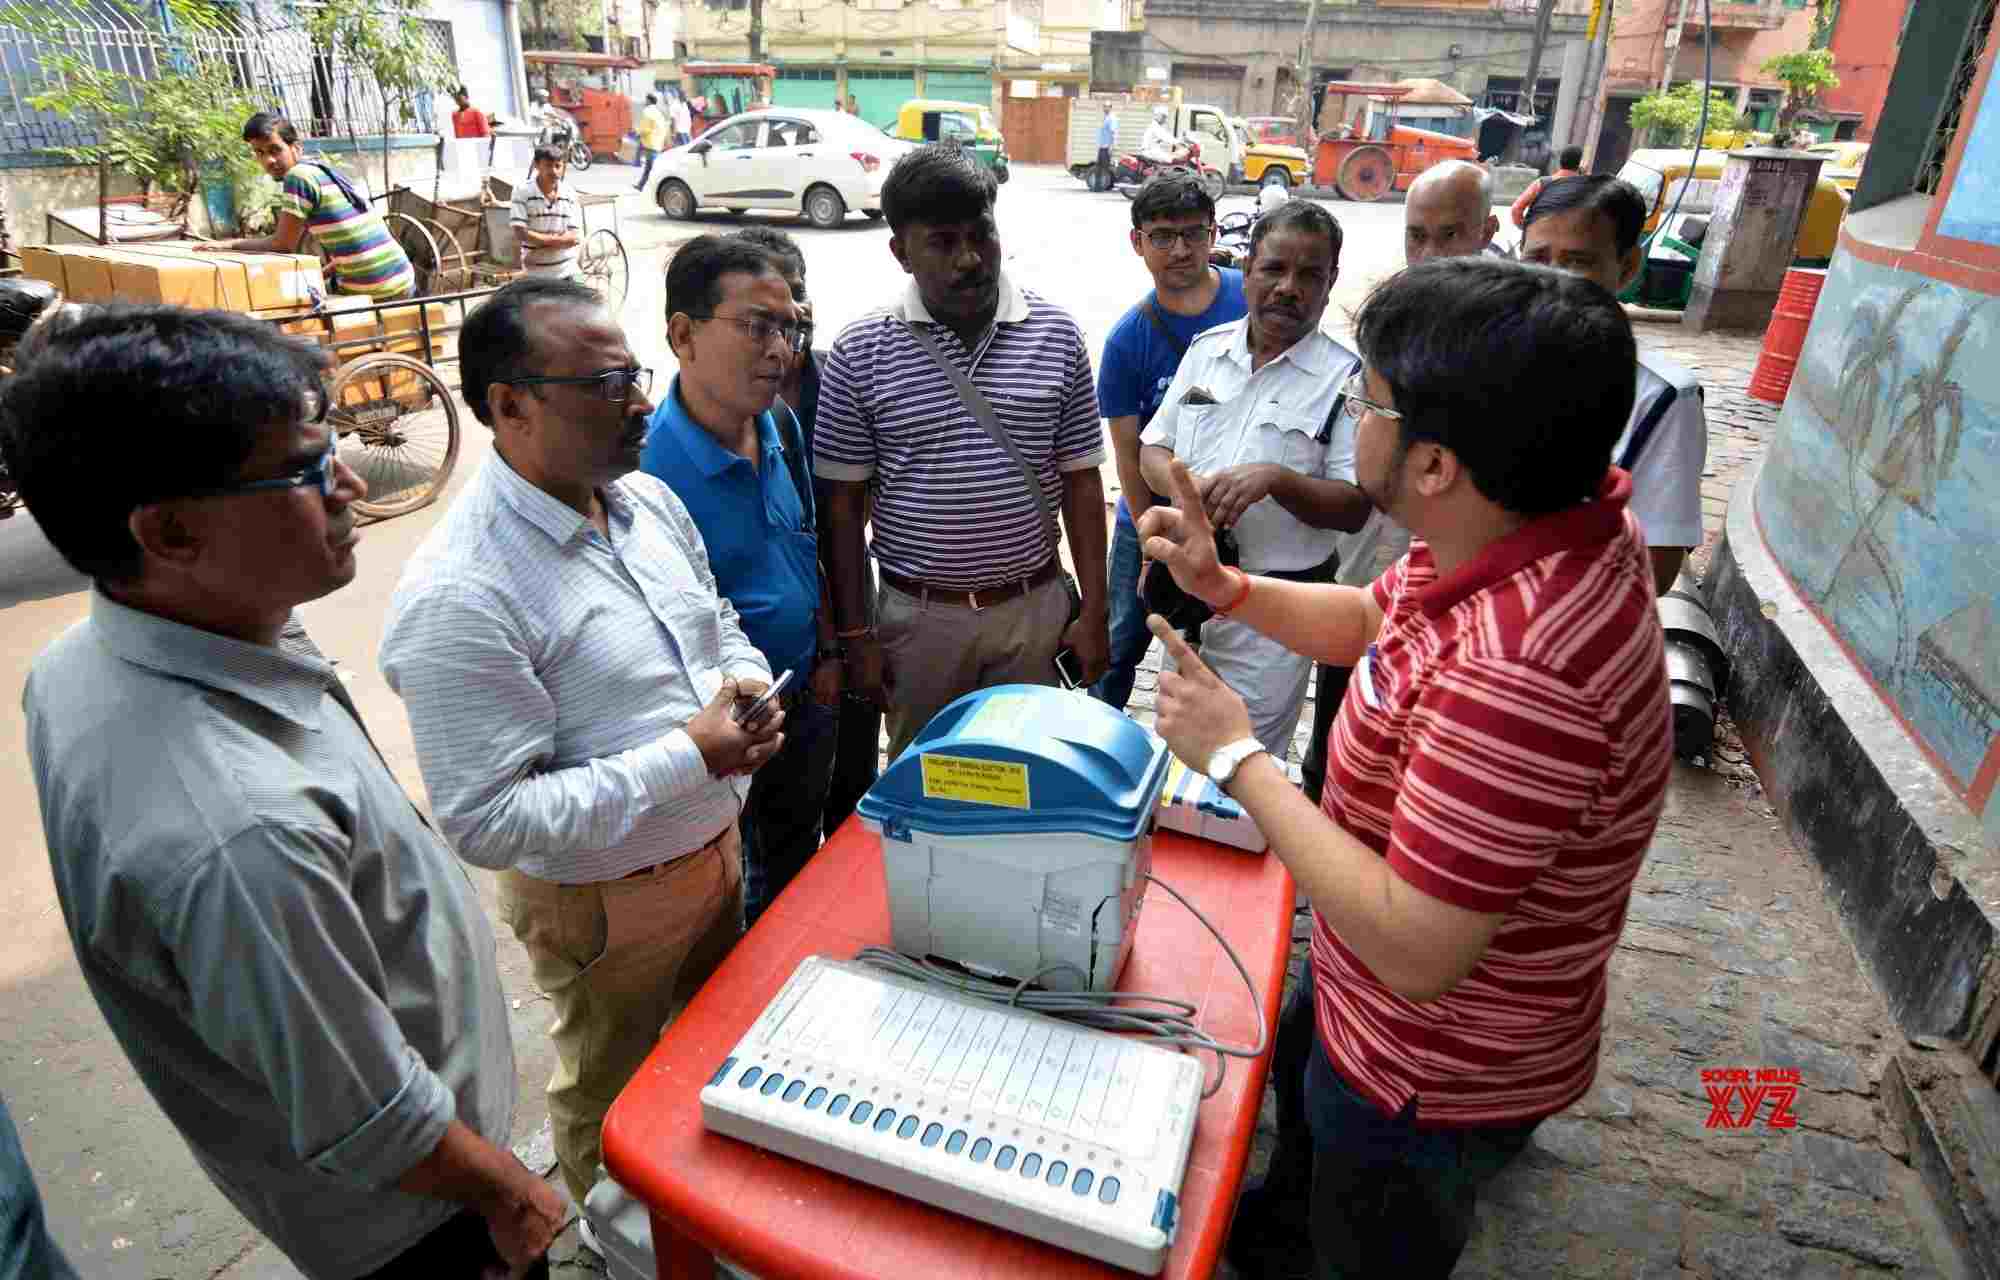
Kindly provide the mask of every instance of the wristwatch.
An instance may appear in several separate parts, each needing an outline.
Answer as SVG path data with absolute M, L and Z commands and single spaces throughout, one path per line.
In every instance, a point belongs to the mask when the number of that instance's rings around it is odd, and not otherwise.
M 1211 755 L 1204 771 L 1219 788 L 1226 788 L 1244 761 L 1258 754 L 1265 753 L 1265 749 L 1255 736 L 1248 736 L 1225 745 Z

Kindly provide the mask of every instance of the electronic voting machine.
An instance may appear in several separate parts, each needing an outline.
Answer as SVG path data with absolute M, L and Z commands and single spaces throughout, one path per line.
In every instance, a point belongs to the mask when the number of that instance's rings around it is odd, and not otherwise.
M 1204 1079 L 1200 1060 L 1164 1047 L 987 1002 L 861 964 L 811 956 L 700 1091 L 705 1127 L 1139 1273 L 1157 1274 L 1171 1245 Z M 859 806 L 864 823 L 881 835 L 896 951 L 951 960 L 973 971 L 1063 989 L 1111 990 L 1130 948 L 1150 852 L 1150 829 L 1169 763 L 1163 744 L 1125 716 L 1078 694 L 1030 686 L 1003 686 L 971 694 L 946 707 L 885 773 Z

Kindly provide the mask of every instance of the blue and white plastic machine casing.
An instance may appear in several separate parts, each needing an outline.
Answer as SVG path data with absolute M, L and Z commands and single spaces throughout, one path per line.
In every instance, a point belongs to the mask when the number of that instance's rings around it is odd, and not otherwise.
M 1130 950 L 1151 850 L 1151 828 L 1170 758 L 1163 743 L 1123 714 L 1091 698 L 1045 686 L 1006 684 L 969 694 L 946 706 L 891 765 L 857 806 L 865 826 L 881 835 L 895 949 L 908 955 L 940 957 L 982 974 L 1032 980 L 1052 989 L 1112 990 Z

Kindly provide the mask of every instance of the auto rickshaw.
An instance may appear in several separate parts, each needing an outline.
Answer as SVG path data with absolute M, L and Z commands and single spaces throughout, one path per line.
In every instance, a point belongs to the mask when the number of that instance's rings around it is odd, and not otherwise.
M 1009 162 L 1003 137 L 988 106 L 972 102 L 913 98 L 901 106 L 891 137 L 918 144 L 927 142 L 956 141 L 971 150 L 993 173 L 998 182 L 1005 183 L 1009 176 Z
M 1650 235 L 1659 227 L 1682 179 L 1688 178 L 1692 153 L 1687 150 L 1644 149 L 1632 152 L 1618 176 L 1635 187 L 1649 210 L 1642 234 Z M 1807 205 L 1794 246 L 1794 265 L 1810 267 L 1825 266 L 1832 255 L 1847 208 L 1848 194 L 1822 171 Z M 1679 216 L 1710 214 L 1727 158 L 1726 153 L 1704 149 L 1679 209 Z

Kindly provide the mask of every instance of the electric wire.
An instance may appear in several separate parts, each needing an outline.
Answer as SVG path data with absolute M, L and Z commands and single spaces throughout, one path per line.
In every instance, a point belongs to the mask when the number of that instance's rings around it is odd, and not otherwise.
M 1696 178 L 1712 93 L 1712 68 L 1713 34 L 1711 0 L 1703 0 L 1704 29 L 1704 75 L 1701 105 L 1689 167 L 1675 193 L 1673 203 L 1661 221 L 1642 244 L 1641 264 L 1649 257 L 1653 242 L 1670 227 L 1689 186 Z M 1666 77 L 1671 82 L 1671 67 Z
M 1140 1033 L 1153 1040 L 1189 1052 L 1214 1053 L 1217 1069 L 1214 1081 L 1204 1085 L 1203 1100 L 1215 1095 L 1224 1081 L 1229 1057 L 1254 1059 L 1263 1053 L 1269 1042 L 1269 1027 L 1255 987 L 1239 955 L 1204 913 L 1166 882 L 1148 873 L 1145 878 L 1175 898 L 1215 937 L 1242 978 L 1258 1018 L 1258 1036 L 1255 1046 L 1239 1046 L 1221 1042 L 1198 1027 L 1199 1006 L 1179 998 L 1155 993 L 1030 990 L 1032 984 L 1051 974 L 1067 970 L 1088 981 L 1080 967 L 1064 961 L 1047 965 L 1017 982 L 982 979 L 927 959 L 911 957 L 882 946 L 864 947 L 854 960 L 907 980 L 945 989 L 953 994 L 1048 1016 L 1094 1030 Z M 1157 1006 L 1136 1009 L 1132 1001 Z

